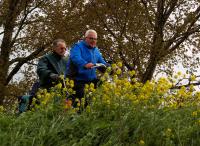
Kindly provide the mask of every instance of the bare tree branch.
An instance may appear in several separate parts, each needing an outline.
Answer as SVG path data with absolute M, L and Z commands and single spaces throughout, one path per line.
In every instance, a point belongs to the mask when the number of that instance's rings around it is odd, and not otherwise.
M 179 0 L 172 0 L 167 3 L 170 4 L 166 6 L 168 7 L 166 7 L 163 15 L 164 15 L 164 20 L 167 21 L 167 20 L 172 12 L 173 12 L 177 5 L 178 1 Z
M 2 31 L 1 33 L 0 31 L 0 35 L 4 34 L 4 31 Z
M 187 87 L 192 86 L 190 85 L 196 86 L 200 85 L 200 82 L 195 82 L 197 83 L 189 83 L 184 85 L 174 86 L 169 89 L 179 89 L 183 87 Z
M 116 39 L 118 38 L 115 34 L 108 26 L 106 23 L 101 17 L 96 9 L 95 9 L 94 9 L 96 14 L 99 19 L 100 20 L 102 20 L 100 21 L 104 24 L 103 25 L 112 36 Z M 91 2 L 92 6 L 94 6 L 94 8 L 96 8 L 97 7 L 95 3 L 93 2 Z
M 144 6 L 146 15 L 148 19 L 149 23 L 150 24 L 153 29 L 154 27 L 154 25 L 152 20 L 150 16 L 149 10 L 147 6 L 147 2 L 145 0 L 141 0 L 141 2 Z
M 175 41 L 172 42 L 176 42 L 176 44 L 170 48 L 169 46 L 169 51 L 167 52 L 171 52 L 177 49 L 177 47 L 187 39 L 190 35 L 196 33 L 194 32 L 199 32 L 200 26 L 199 26 L 195 28 L 190 30 L 191 31 L 188 31 L 182 34 L 182 36 Z
M 24 10 L 24 16 L 22 20 L 20 21 L 18 29 L 11 43 L 11 46 L 15 43 L 18 36 L 20 32 L 23 28 L 23 27 L 25 24 L 25 22 L 29 14 L 35 10 L 37 8 L 38 8 L 39 5 L 43 3 L 41 2 L 40 2 L 36 5 L 34 6 L 36 7 L 34 7 L 28 11 L 27 12 L 28 2 L 26 2 Z
M 28 61 L 32 60 L 37 57 L 38 54 L 43 51 L 46 47 L 47 46 L 51 43 L 48 43 L 40 47 L 35 51 L 28 56 L 24 58 L 19 58 L 18 61 L 17 65 L 14 67 L 7 77 L 6 81 L 6 85 L 9 83 L 13 76 L 14 75 L 16 74 L 23 64 L 27 63 Z M 16 58 L 15 62 L 17 60 Z

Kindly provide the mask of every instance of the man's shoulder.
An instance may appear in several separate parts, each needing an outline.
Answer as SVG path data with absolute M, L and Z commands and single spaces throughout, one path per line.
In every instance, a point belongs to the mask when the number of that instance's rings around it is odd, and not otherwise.
M 79 41 L 73 44 L 72 47 L 72 48 L 77 47 L 82 47 L 84 45 L 84 41 L 82 40 L 80 41 Z
M 40 58 L 43 59 L 48 58 L 48 57 L 52 56 L 52 53 L 48 53 L 44 55 Z
M 44 62 L 45 60 L 45 62 L 52 59 L 52 53 L 50 53 L 43 55 L 39 60 L 40 62 Z
M 51 52 L 46 54 L 45 53 L 44 57 L 49 57 L 53 56 L 53 53 Z
M 97 52 L 101 52 L 100 51 L 98 47 L 96 47 L 93 49 Z

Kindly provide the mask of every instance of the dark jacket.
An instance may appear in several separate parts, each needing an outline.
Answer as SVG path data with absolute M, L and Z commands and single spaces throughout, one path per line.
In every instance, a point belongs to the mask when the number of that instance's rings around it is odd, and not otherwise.
M 49 53 L 41 58 L 38 63 L 37 68 L 37 73 L 39 77 L 40 82 L 40 86 L 43 88 L 47 88 L 47 89 L 53 86 L 53 82 L 55 82 L 50 78 L 50 74 L 52 73 L 60 75 L 65 75 L 66 67 L 66 60 L 62 57 L 55 53 Z
M 88 69 L 87 70 L 84 66 L 88 63 L 92 63 L 94 64 L 98 63 L 102 63 L 106 65 L 106 63 L 103 58 L 98 48 L 97 47 L 91 48 L 90 45 L 89 47 L 85 41 L 80 41 L 73 46 L 70 51 L 70 56 L 68 60 L 67 67 L 67 73 L 68 75 L 71 69 L 70 66 L 70 64 L 72 64 L 74 65 L 73 69 L 76 69 L 76 73 L 75 80 L 80 81 L 91 81 L 96 79 L 96 68 Z

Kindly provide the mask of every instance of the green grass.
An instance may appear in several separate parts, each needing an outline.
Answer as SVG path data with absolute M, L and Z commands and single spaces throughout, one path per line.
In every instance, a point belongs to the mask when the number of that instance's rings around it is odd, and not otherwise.
M 30 112 L 24 113 L 19 116 L 8 115 L 4 114 L 0 114 L 0 140 L 2 146 L 26 146 L 30 145 L 37 146 L 82 146 L 94 146 L 101 145 L 110 146 L 117 145 L 121 146 L 126 145 L 139 145 L 139 141 L 142 140 L 146 143 L 143 145 L 162 146 L 172 146 L 176 145 L 185 146 L 189 145 L 197 146 L 200 142 L 200 126 L 196 122 L 198 118 L 190 115 L 194 109 L 190 108 L 182 108 L 174 110 L 150 110 L 148 109 L 136 110 L 130 107 L 128 112 L 122 113 L 119 117 L 117 113 L 113 112 L 109 114 L 101 112 L 100 115 L 97 110 L 89 113 L 85 112 L 79 114 L 60 111 L 46 111 Z

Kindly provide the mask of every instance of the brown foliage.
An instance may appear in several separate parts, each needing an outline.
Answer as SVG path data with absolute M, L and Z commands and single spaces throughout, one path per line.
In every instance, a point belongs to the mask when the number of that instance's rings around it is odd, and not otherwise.
M 12 85 L 12 92 L 14 88 L 18 89 L 29 83 L 29 78 L 32 70 L 26 70 L 25 74 L 28 76 L 19 86 L 13 80 L 13 76 L 18 73 L 24 64 L 31 66 L 30 63 L 34 63 L 35 59 L 42 55 L 51 49 L 51 42 L 58 37 L 66 40 L 67 46 L 71 46 L 75 42 L 82 38 L 86 29 L 91 28 L 97 30 L 98 34 L 98 44 L 104 57 L 108 60 L 117 61 L 121 59 L 128 70 L 136 70 L 137 76 L 143 82 L 152 79 L 154 72 L 161 65 L 165 65 L 166 69 L 171 69 L 171 65 L 177 63 L 179 58 L 185 58 L 184 65 L 187 67 L 193 65 L 193 69 L 197 67 L 199 58 L 191 62 L 192 57 L 185 54 L 192 45 L 192 54 L 197 54 L 199 45 L 199 30 L 200 4 L 199 0 L 151 0 L 90 0 L 86 2 L 85 0 L 70 0 L 66 1 L 60 0 L 55 1 L 53 0 L 46 1 L 40 0 L 2 0 L 0 4 L 0 38 L 2 36 L 0 54 L 0 104 L 2 104 L 3 98 L 9 93 Z M 16 95 L 26 92 L 21 90 L 17 90 L 11 94 Z

